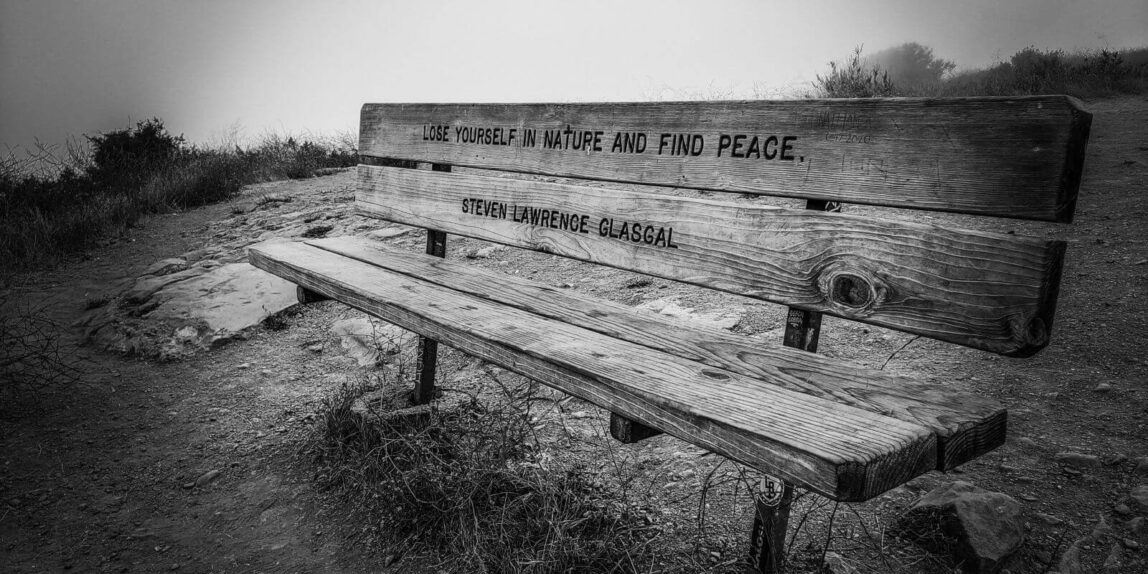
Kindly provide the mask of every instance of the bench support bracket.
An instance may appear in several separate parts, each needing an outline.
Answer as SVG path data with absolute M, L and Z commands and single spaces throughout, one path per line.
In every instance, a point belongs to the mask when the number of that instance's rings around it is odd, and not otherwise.
M 662 434 L 662 431 L 645 425 L 639 422 L 615 413 L 611 413 L 610 418 L 610 433 L 613 438 L 625 444 L 630 444 L 638 442 L 657 435 Z

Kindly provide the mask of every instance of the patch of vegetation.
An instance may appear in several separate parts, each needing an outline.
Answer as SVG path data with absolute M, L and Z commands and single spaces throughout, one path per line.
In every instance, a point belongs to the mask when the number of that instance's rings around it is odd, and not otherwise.
M 542 400 L 534 383 L 508 383 L 487 372 L 457 387 L 439 386 L 446 396 L 433 406 L 410 407 L 402 380 L 414 370 L 402 365 L 386 379 L 343 386 L 325 400 L 310 450 L 318 464 L 317 482 L 342 494 L 370 525 L 371 537 L 395 558 L 411 552 L 450 561 L 441 565 L 458 572 L 635 572 L 648 558 L 649 524 L 626 497 L 604 488 L 600 478 L 579 463 L 556 460 L 542 453 L 535 427 Z M 364 397 L 381 393 L 388 399 L 373 403 Z M 411 352 L 395 355 L 414 357 Z
M 66 255 L 87 249 L 98 240 L 123 233 L 145 214 L 160 213 L 217 202 L 232 197 L 246 184 L 279 179 L 311 177 L 317 170 L 357 165 L 357 152 L 351 147 L 270 136 L 249 149 L 233 146 L 210 149 L 188 145 L 183 137 L 170 134 L 160 119 L 149 119 L 126 129 L 88 137 L 86 146 L 71 142 L 62 158 L 50 148 L 24 158 L 0 158 L 0 266 L 13 269 L 53 263 Z
M 61 327 L 45 313 L 45 308 L 18 303 L 15 296 L 7 289 L 0 286 L 0 395 L 6 402 L 21 394 L 34 398 L 38 392 L 54 386 L 72 383 L 78 380 L 79 372 L 61 350 L 58 335 Z
M 878 52 L 870 57 L 862 57 L 860 46 L 845 62 L 830 62 L 830 72 L 824 76 L 818 75 L 811 95 L 815 97 L 876 97 L 899 96 L 936 97 L 1035 95 L 1040 94 L 1066 94 L 1083 98 L 1101 97 L 1122 94 L 1140 94 L 1148 91 L 1148 48 L 1068 52 L 1061 50 L 1042 50 L 1031 46 L 1019 51 L 1009 59 L 984 69 L 961 71 L 952 62 L 936 56 L 931 48 L 913 42 Z

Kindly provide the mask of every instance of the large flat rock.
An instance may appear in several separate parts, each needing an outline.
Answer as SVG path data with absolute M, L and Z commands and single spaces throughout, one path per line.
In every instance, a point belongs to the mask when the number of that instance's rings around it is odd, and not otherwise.
M 294 284 L 258 269 L 245 262 L 223 265 L 166 285 L 151 295 L 151 301 L 156 306 L 143 316 L 148 319 L 199 322 L 211 330 L 215 338 L 225 337 L 257 324 L 270 315 L 283 310 L 297 303 Z

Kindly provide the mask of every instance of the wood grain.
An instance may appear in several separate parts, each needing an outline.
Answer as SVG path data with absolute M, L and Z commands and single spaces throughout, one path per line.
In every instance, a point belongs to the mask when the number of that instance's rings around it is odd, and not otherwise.
M 307 242 L 337 257 L 345 257 L 420 279 L 494 303 L 516 307 L 531 314 L 569 324 L 726 371 L 758 379 L 769 384 L 827 399 L 929 428 L 938 438 L 938 470 L 948 470 L 1004 444 L 1007 412 L 995 401 L 983 396 L 958 391 L 947 384 L 930 384 L 768 342 L 752 341 L 725 331 L 681 322 L 608 301 L 587 297 L 521 278 L 448 261 L 430 259 L 420 255 L 387 249 L 376 242 L 352 237 L 338 237 Z
M 364 156 L 439 162 L 453 165 L 611 181 L 628 182 L 1066 222 L 1072 219 L 1091 117 L 1076 99 L 1065 96 L 1028 96 L 933 99 L 913 98 L 778 101 L 549 104 L 367 104 L 362 107 L 359 150 Z M 557 130 L 561 141 L 557 147 L 545 138 Z M 641 154 L 636 141 L 640 134 L 645 138 Z M 683 153 L 674 153 L 677 144 L 685 144 Z M 529 146 L 529 131 L 537 137 Z
M 250 248 L 251 262 L 256 266 L 393 323 L 635 419 L 647 421 L 673 435 L 838 500 L 864 501 L 936 466 L 936 436 L 927 428 L 917 425 L 688 360 L 446 288 L 300 243 L 281 243 Z
M 1064 249 L 1061 242 L 828 213 L 782 209 L 522 179 L 361 165 L 357 205 L 362 212 L 389 220 L 566 256 L 856 320 L 1011 356 L 1029 356 L 1048 344 Z M 620 232 L 637 223 L 642 232 L 623 238 Z M 516 221 L 523 209 L 531 215 L 530 221 Z

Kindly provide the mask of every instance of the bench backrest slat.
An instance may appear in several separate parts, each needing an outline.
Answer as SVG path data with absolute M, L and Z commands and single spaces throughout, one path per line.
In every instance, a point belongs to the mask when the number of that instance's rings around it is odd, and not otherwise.
M 692 188 L 1066 222 L 1072 217 L 1091 117 L 1076 100 L 1062 95 L 1000 98 L 826 100 L 601 104 L 366 104 L 362 110 L 360 153 L 366 156 L 567 177 Z
M 1029 356 L 1048 343 L 1064 247 L 1063 242 L 805 210 L 794 210 L 516 178 L 362 165 L 357 203 L 361 211 L 390 220 L 599 263 L 879 325 L 1007 355 Z

